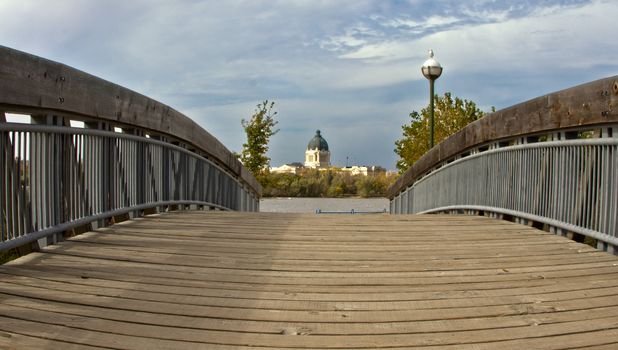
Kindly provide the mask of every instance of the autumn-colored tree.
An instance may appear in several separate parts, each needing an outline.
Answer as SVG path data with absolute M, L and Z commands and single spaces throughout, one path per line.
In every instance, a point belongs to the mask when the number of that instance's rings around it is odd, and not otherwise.
M 266 100 L 259 104 L 256 109 L 250 120 L 242 119 L 241 124 L 247 136 L 247 142 L 243 144 L 243 148 L 240 155 L 240 159 L 244 166 L 254 174 L 259 179 L 261 174 L 269 165 L 270 159 L 266 154 L 268 150 L 268 145 L 270 137 L 276 134 L 279 130 L 274 128 L 278 122 L 273 118 L 277 115 L 277 111 L 273 111 L 274 103 Z
M 457 97 L 453 98 L 450 92 L 446 92 L 443 97 L 436 95 L 434 99 L 435 103 L 434 121 L 435 123 L 435 139 L 436 143 L 440 142 L 461 129 L 468 124 L 482 117 L 484 113 L 477 108 L 476 104 L 472 101 L 462 99 Z M 395 142 L 395 152 L 399 157 L 396 166 L 401 173 L 407 169 L 423 155 L 429 150 L 430 142 L 429 128 L 430 108 L 428 107 L 421 109 L 421 113 L 414 111 L 410 113 L 411 123 L 402 126 L 403 132 L 403 137 Z
M 298 174 L 280 173 L 262 173 L 263 197 L 346 197 L 350 196 L 371 197 L 383 197 L 387 195 L 387 189 L 396 179 L 395 175 L 382 172 L 365 176 L 361 174 L 354 175 L 344 172 L 339 171 L 335 168 L 327 170 L 305 169 Z

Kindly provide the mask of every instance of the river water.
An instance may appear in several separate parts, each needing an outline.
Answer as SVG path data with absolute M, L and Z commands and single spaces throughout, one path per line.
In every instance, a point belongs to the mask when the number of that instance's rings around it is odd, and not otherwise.
M 381 212 L 385 210 L 388 212 L 389 202 L 387 198 L 262 198 L 260 201 L 260 211 L 265 212 L 311 213 L 315 213 L 317 209 L 326 212 L 349 212 L 353 209 L 356 212 Z

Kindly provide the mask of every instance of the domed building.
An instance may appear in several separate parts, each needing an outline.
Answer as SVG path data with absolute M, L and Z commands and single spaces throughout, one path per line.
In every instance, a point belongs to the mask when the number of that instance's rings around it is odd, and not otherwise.
M 305 161 L 304 166 L 310 168 L 327 168 L 331 166 L 330 161 L 330 153 L 327 141 L 321 136 L 320 130 L 317 130 L 315 135 L 309 142 L 305 154 Z

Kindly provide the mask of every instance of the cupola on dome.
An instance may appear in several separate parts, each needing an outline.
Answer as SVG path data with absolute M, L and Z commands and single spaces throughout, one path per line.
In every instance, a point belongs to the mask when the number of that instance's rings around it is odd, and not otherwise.
M 328 151 L 329 149 L 327 141 L 321 136 L 321 134 L 320 130 L 316 130 L 316 134 L 309 142 L 307 148 L 309 150 L 313 150 Z
M 316 130 L 315 136 L 309 141 L 305 155 L 305 161 L 304 166 L 308 168 L 315 168 L 324 169 L 330 167 L 330 154 L 329 147 L 327 142 L 321 135 L 320 130 Z

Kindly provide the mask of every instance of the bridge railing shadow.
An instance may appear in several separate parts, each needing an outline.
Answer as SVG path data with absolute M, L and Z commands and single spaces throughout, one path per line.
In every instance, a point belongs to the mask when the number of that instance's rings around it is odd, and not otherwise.
M 558 234 L 577 239 L 587 236 L 597 240 L 597 248 L 618 254 L 618 198 L 618 114 L 615 109 L 618 102 L 618 77 L 611 77 L 540 97 L 489 115 L 469 125 L 431 150 L 401 176 L 389 190 L 390 213 L 462 213 L 497 217 L 531 225 Z
M 230 151 L 215 138 L 187 117 L 167 106 L 135 92 L 58 63 L 0 46 L 0 165 L 3 180 L 0 186 L 0 251 L 19 247 L 27 250 L 62 240 L 64 236 L 110 224 L 137 216 L 176 209 L 208 209 L 258 211 L 261 187 Z M 7 122 L 7 114 L 23 116 L 21 123 Z

